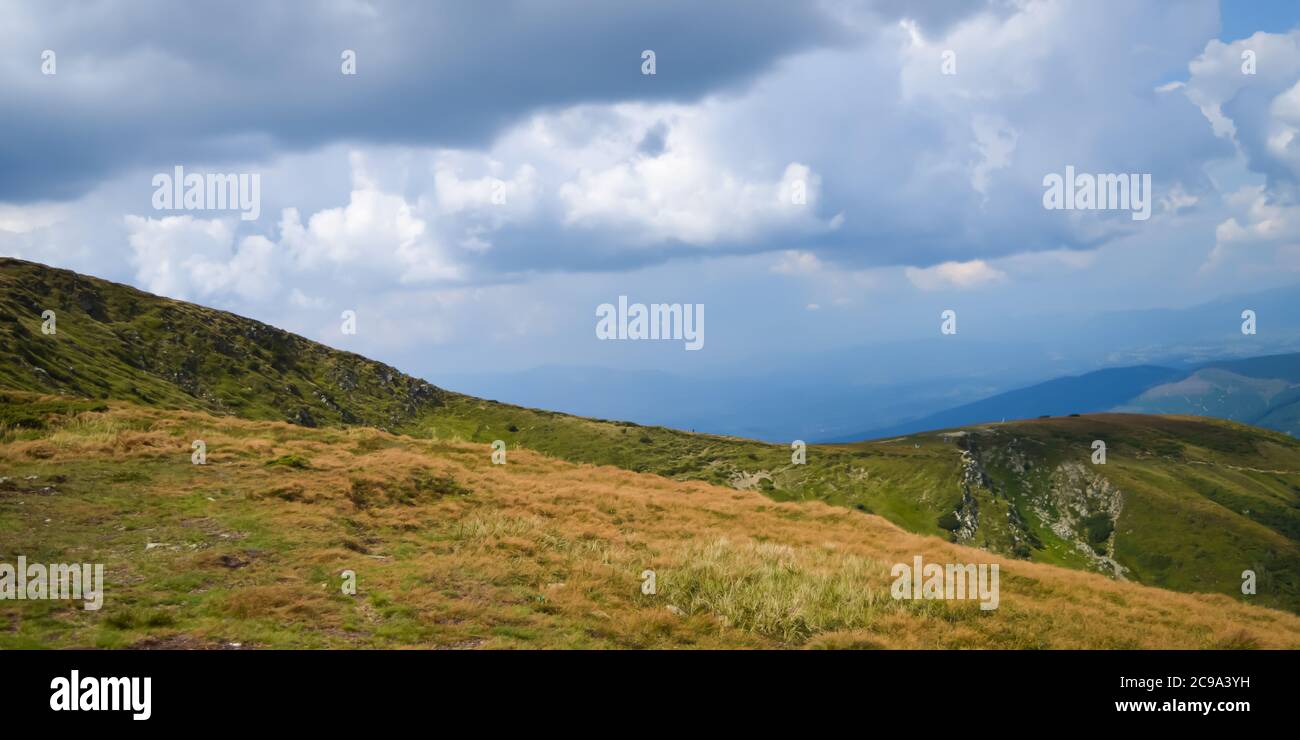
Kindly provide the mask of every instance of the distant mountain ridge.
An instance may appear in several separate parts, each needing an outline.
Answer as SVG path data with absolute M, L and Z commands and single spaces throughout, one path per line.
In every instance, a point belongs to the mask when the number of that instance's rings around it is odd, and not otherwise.
M 1165 367 L 1187 373 L 1221 362 L 1300 351 L 1300 284 L 1222 297 L 1180 308 L 1126 309 L 1074 315 L 1028 313 L 1016 317 L 1014 336 L 992 325 L 950 336 L 925 332 L 831 348 L 767 352 L 682 374 L 627 365 L 613 367 L 546 365 L 508 371 L 477 369 L 437 376 L 443 387 L 524 406 L 779 442 L 791 440 L 844 441 L 889 431 L 920 429 L 912 422 L 964 405 L 1057 378 L 1084 375 L 1104 368 Z M 1254 309 L 1260 317 L 1260 333 L 1248 336 L 1240 333 L 1242 308 Z M 626 393 L 618 378 L 629 378 L 645 391 L 639 394 Z
M 49 430 L 54 407 L 94 425 L 103 404 L 83 399 L 110 399 L 162 410 L 198 411 L 256 421 L 286 421 L 301 428 L 373 427 L 409 439 L 477 446 L 485 457 L 498 442 L 567 461 L 721 485 L 782 501 L 819 501 L 883 518 L 904 529 L 1014 557 L 1185 591 L 1210 591 L 1240 599 L 1240 573 L 1248 567 L 1262 574 L 1258 602 L 1300 612 L 1300 442 L 1283 434 L 1221 420 L 1128 414 L 1106 414 L 978 425 L 875 442 L 808 446 L 806 461 L 794 461 L 789 441 L 779 444 L 574 416 L 453 393 L 384 365 L 236 315 L 144 293 L 127 286 L 23 261 L 0 258 L 0 438 L 21 441 Z M 1158 367 L 1145 367 L 1050 385 L 1079 405 L 1105 394 L 1146 394 L 1183 380 Z M 1231 400 L 1246 399 L 1245 389 L 1268 396 L 1268 413 L 1278 414 L 1292 391 L 1248 374 L 1277 375 L 1289 367 L 1284 360 L 1264 358 L 1205 370 L 1209 393 L 1223 374 L 1235 378 Z M 1090 464 L 1091 444 L 1100 438 L 1110 446 L 1107 465 Z M 42 313 L 51 309 L 57 317 L 57 333 L 42 332 Z M 274 434 L 292 440 L 292 427 L 280 427 Z M 106 432 L 117 441 L 130 429 Z M 50 451 L 37 446 L 32 461 Z
M 1196 415 L 1227 419 L 1295 435 L 1300 434 L 1300 352 L 1243 359 L 1210 361 L 1187 370 L 1156 366 L 1110 368 L 1080 375 L 1058 378 L 945 410 L 903 423 L 827 440 L 833 443 L 910 434 L 925 431 L 1017 419 L 1113 411 L 1118 412 Z
M 1000 421 L 1103 411 L 1109 410 L 1150 388 L 1178 378 L 1186 374 L 1174 369 L 1152 366 L 1106 369 L 1082 375 L 1058 378 L 929 415 L 913 421 L 828 441 L 835 442 L 850 442 L 862 439 L 904 435 L 918 432 Z

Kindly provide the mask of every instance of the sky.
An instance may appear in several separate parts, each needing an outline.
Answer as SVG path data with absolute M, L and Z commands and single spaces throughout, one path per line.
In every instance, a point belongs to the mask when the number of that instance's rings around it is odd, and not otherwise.
M 959 334 L 1000 342 L 1041 341 L 1070 319 L 1120 311 L 1181 307 L 1300 283 L 1300 13 L 1295 2 L 963 1 L 686 2 L 234 2 L 191 4 L 140 2 L 5 3 L 0 31 L 0 253 L 131 284 L 150 292 L 233 311 L 384 361 L 431 380 L 559 365 L 673 372 L 687 377 L 761 371 L 773 360 L 937 336 L 944 310 L 956 311 Z M 606 341 L 596 336 L 598 306 L 629 302 L 704 305 L 706 338 L 697 352 L 678 341 Z M 1056 210 L 1043 207 L 1046 176 L 1076 172 L 1148 175 L 1152 187 L 1149 219 L 1135 219 L 1131 210 Z M 183 173 L 257 176 L 257 209 L 158 207 L 158 177 Z

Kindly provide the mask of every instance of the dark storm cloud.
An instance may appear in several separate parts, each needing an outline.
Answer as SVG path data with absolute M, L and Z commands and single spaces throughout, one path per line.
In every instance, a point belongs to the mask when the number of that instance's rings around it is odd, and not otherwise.
M 0 113 L 0 201 L 72 198 L 125 166 L 161 167 L 177 161 L 253 161 L 283 150 L 298 150 L 337 140 L 460 147 L 486 144 L 506 125 L 533 110 L 590 101 L 687 100 L 750 79 L 783 55 L 836 40 L 844 34 L 812 4 L 754 0 L 607 2 L 573 0 L 566 2 L 289 2 L 25 4 L 12 9 L 1 32 Z M 57 75 L 43 76 L 39 66 L 44 48 L 57 53 Z M 340 73 L 342 50 L 356 50 L 357 75 Z M 641 51 L 656 51 L 657 75 L 641 75 Z

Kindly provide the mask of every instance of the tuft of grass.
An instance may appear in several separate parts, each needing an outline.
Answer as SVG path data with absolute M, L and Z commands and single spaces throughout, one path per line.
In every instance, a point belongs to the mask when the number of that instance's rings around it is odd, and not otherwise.
M 176 619 L 170 612 L 158 609 L 125 608 L 113 611 L 104 618 L 104 624 L 116 630 L 129 630 L 138 629 L 147 630 L 157 628 L 171 627 L 176 624 Z
M 734 544 L 723 537 L 691 551 L 682 566 L 664 573 L 663 599 L 687 613 L 707 612 L 719 618 L 723 624 L 786 643 L 801 644 L 819 633 L 872 628 L 882 614 L 896 612 L 901 605 L 891 599 L 879 576 L 888 568 L 882 562 L 856 557 L 838 557 L 826 550 L 796 549 L 786 545 L 749 542 Z
M 286 454 L 265 462 L 266 466 L 282 466 L 295 469 L 306 470 L 311 468 L 310 460 L 302 455 L 294 454 Z

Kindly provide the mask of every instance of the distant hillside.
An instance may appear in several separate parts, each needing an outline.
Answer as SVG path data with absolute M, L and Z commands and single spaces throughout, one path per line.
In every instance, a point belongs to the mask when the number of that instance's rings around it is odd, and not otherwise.
M 474 367 L 432 379 L 448 389 L 531 407 L 780 442 L 789 440 L 844 441 L 925 430 L 908 422 L 1050 379 L 1092 372 L 1100 367 L 1157 366 L 1190 372 L 1204 363 L 1300 350 L 1300 284 L 1296 285 L 1223 297 L 1188 307 L 1066 314 L 1047 313 L 1018 316 L 1012 337 L 990 326 L 956 335 L 926 334 L 882 341 L 864 335 L 862 345 L 771 352 L 729 360 L 680 375 L 630 367 L 546 366 L 500 372 Z M 1107 406 L 1055 411 L 1003 413 L 998 409 L 980 419 L 944 419 L 928 429 L 1057 413 L 1113 410 L 1129 396 Z M 1257 310 L 1263 328 L 1257 336 L 1240 334 L 1242 308 Z M 640 393 L 627 393 L 621 379 L 634 377 Z
M 830 441 L 841 442 L 895 436 L 917 432 L 990 422 L 1103 411 L 1109 410 L 1137 396 L 1149 388 L 1185 376 L 1185 372 L 1163 367 L 1138 366 L 1102 370 L 1082 375 L 1055 379 L 1028 387 L 1000 394 L 890 427 L 875 429 Z
M 1208 363 L 1185 377 L 1176 381 L 1152 387 L 1136 397 L 1117 406 L 1115 410 L 1145 413 L 1194 414 L 1234 420 L 1284 432 L 1293 436 L 1300 435 L 1300 353 Z
M 1265 356 L 1243 359 L 1208 362 L 1200 367 L 1226 370 L 1235 374 L 1254 378 L 1279 379 L 1300 384 L 1300 353 L 1291 353 Z
M 1262 586 L 1254 601 L 1300 611 L 1300 443 L 1281 434 L 1210 419 L 1107 415 L 987 425 L 864 443 L 810 446 L 805 464 L 794 463 L 790 446 L 570 416 L 450 393 L 384 365 L 237 316 L 155 296 L 116 284 L 17 260 L 0 260 L 0 388 L 131 403 L 294 424 L 305 435 L 308 428 L 377 427 L 417 440 L 478 444 L 483 451 L 496 440 L 570 462 L 617 466 L 627 470 L 763 493 L 776 501 L 820 501 L 881 516 L 906 529 L 1015 557 L 1081 569 L 1179 590 L 1216 592 L 1240 598 L 1241 571 L 1256 570 Z M 40 433 L 48 424 L 42 404 L 20 399 L 0 404 L 0 431 L 10 434 Z M 1138 368 L 1103 381 L 1074 378 L 1077 397 L 1121 386 L 1124 393 L 1161 379 L 1162 368 Z M 1089 462 L 1094 439 L 1109 445 L 1106 466 Z M 57 335 L 41 333 L 41 311 L 57 311 Z M 94 400 L 80 408 L 96 413 Z
M 834 443 L 893 436 L 966 425 L 1078 413 L 1114 412 L 1200 415 L 1237 421 L 1296 435 L 1300 434 L 1300 353 L 1208 362 L 1187 370 L 1150 366 L 1110 368 L 1078 376 L 1060 378 L 1004 393 L 904 422 L 825 440 Z

